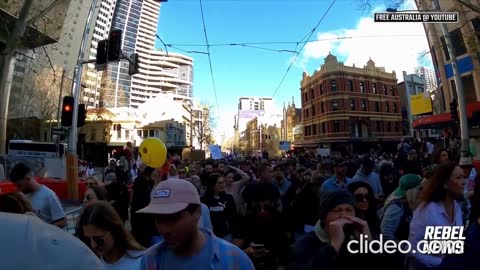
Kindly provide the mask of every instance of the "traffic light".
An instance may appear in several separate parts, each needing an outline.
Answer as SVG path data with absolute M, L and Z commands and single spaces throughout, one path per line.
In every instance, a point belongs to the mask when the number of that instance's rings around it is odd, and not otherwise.
M 450 104 L 450 108 L 451 118 L 454 120 L 458 120 L 458 116 L 457 105 L 455 98 Z
M 70 127 L 72 124 L 73 113 L 74 107 L 74 97 L 72 96 L 65 96 L 63 99 L 62 107 L 61 122 L 61 126 L 68 127 Z
M 86 116 L 86 109 L 85 104 L 79 104 L 78 109 L 77 127 L 81 127 L 85 125 Z
M 122 37 L 122 30 L 117 29 L 112 31 L 111 31 L 108 42 L 108 61 L 119 61 L 121 57 Z
M 135 54 L 131 54 L 130 59 L 131 57 L 131 61 L 129 65 L 129 75 L 131 76 L 135 74 L 139 73 L 139 54 L 137 53 L 133 53 Z
M 102 40 L 98 42 L 97 49 L 96 61 L 97 69 L 100 70 L 104 70 L 105 65 L 107 64 L 108 56 L 108 40 Z

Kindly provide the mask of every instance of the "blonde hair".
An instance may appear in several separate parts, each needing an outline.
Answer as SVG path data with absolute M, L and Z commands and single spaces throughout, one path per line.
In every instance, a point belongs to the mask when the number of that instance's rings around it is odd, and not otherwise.
M 171 176 L 178 176 L 178 171 L 175 165 L 174 164 L 170 164 L 168 171 L 168 175 Z

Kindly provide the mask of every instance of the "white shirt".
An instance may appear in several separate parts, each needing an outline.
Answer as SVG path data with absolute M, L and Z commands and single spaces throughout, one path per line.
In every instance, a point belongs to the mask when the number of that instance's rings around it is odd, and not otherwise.
M 58 197 L 52 190 L 45 186 L 41 184 L 41 188 L 34 192 L 25 195 L 32 206 L 35 214 L 40 218 L 46 222 L 49 223 L 59 220 L 65 217 L 64 211 L 62 206 Z
M 140 263 L 143 256 L 143 251 L 127 251 L 127 253 L 121 258 L 116 262 L 112 264 L 107 263 L 103 258 L 100 258 L 105 270 L 119 270 L 140 269 Z

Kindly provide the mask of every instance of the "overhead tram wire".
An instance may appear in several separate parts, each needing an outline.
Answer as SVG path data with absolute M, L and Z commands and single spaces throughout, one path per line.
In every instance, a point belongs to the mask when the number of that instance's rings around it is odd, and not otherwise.
M 203 29 L 204 33 L 207 52 L 209 62 L 210 76 L 211 74 L 212 83 L 217 109 L 217 111 L 220 117 L 220 109 L 217 96 L 216 87 L 213 70 L 211 58 L 211 54 L 206 27 L 203 9 L 203 4 L 202 0 L 199 0 L 202 20 Z
M 340 40 L 352 39 L 371 38 L 382 38 L 405 37 L 424 37 L 427 35 L 417 34 L 393 34 L 389 35 L 371 35 L 349 36 L 342 36 L 331 38 L 322 38 L 314 40 L 304 40 L 305 38 L 300 41 L 269 41 L 247 42 L 239 42 L 225 43 L 209 44 L 210 47 L 221 47 L 232 46 L 255 45 L 268 45 L 291 44 L 300 44 L 321 42 L 325 41 Z M 206 47 L 206 44 L 192 43 L 167 43 L 166 45 L 170 47 L 172 46 L 185 47 Z M 440 35 L 434 35 L 430 34 L 426 36 L 437 37 Z
M 168 52 L 167 45 L 161 38 L 158 34 L 156 34 L 156 38 L 159 39 L 159 40 L 162 44 L 165 50 L 167 56 L 169 55 Z
M 278 85 L 272 96 L 272 99 L 276 94 L 277 92 L 280 88 L 289 72 L 293 66 L 296 60 L 303 50 L 307 43 L 306 41 L 299 50 L 298 52 L 290 63 L 282 79 Z M 323 15 L 320 19 L 315 27 L 311 30 L 306 39 L 308 41 L 316 31 L 319 26 L 323 20 L 329 12 L 337 0 L 333 0 L 332 2 Z M 299 44 L 301 43 L 297 43 L 297 47 Z

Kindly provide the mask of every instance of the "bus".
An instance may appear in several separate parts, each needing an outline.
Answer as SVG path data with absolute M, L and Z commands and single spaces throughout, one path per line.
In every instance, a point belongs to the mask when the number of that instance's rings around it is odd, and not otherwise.
M 67 146 L 64 142 L 59 144 L 46 142 L 37 142 L 29 140 L 10 140 L 8 146 L 8 153 L 4 161 L 4 167 L 6 172 L 9 172 L 12 166 L 19 162 L 24 162 L 31 166 L 34 171 L 35 176 L 43 178 L 49 178 L 66 179 L 66 159 L 65 157 Z

